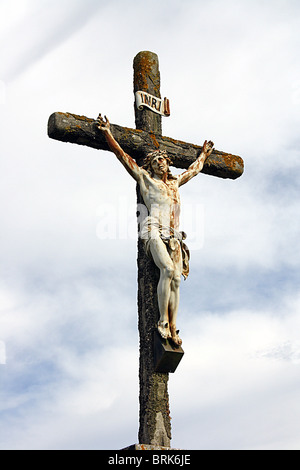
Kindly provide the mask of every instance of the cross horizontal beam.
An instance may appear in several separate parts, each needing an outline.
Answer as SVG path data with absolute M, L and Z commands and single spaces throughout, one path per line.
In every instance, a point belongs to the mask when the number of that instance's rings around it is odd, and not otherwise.
M 130 154 L 139 164 L 148 152 L 157 149 L 166 150 L 169 156 L 173 161 L 172 166 L 185 169 L 194 162 L 201 152 L 203 146 L 199 146 L 141 130 L 123 127 L 115 124 L 111 124 L 111 130 L 115 138 L 126 153 Z M 56 140 L 88 146 L 96 149 L 109 150 L 107 143 L 104 136 L 96 127 L 96 120 L 90 118 L 69 113 L 56 112 L 50 116 L 48 124 L 48 133 L 49 137 Z M 243 174 L 244 168 L 244 164 L 241 157 L 217 150 L 215 150 L 207 159 L 202 170 L 203 173 L 222 178 L 236 179 Z

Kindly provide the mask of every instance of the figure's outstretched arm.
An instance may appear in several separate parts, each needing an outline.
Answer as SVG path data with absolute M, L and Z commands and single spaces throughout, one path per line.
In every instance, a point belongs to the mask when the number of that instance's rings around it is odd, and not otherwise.
M 104 116 L 105 120 L 102 117 L 100 113 L 97 119 L 97 127 L 102 131 L 105 136 L 108 145 L 111 151 L 115 154 L 118 159 L 123 165 L 130 175 L 138 182 L 141 176 L 142 170 L 136 163 L 134 159 L 123 151 L 123 150 L 113 136 L 110 127 L 110 123 L 106 116 Z
M 180 186 L 186 183 L 192 178 L 198 174 L 202 169 L 204 165 L 204 163 L 208 156 L 212 153 L 214 145 L 215 144 L 211 141 L 207 142 L 206 140 L 203 145 L 202 151 L 198 158 L 197 157 L 196 161 L 191 164 L 187 170 L 178 176 L 178 182 L 179 186 Z

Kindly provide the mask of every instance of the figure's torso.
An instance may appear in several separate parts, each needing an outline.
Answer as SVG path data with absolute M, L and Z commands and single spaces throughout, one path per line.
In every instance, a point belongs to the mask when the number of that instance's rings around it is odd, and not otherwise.
M 179 229 L 180 203 L 179 191 L 177 178 L 173 179 L 167 179 L 166 182 L 158 179 L 152 178 L 148 172 L 144 171 L 139 185 L 144 202 L 147 207 L 150 216 L 155 218 L 159 223 L 165 226 L 169 226 L 177 230 Z

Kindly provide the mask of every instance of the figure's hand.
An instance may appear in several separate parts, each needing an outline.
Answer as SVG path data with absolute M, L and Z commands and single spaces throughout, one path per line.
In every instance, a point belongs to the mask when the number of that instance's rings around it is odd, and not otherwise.
M 96 121 L 97 121 L 97 125 L 98 129 L 105 132 L 110 130 L 110 123 L 107 117 L 105 116 L 104 115 L 105 121 L 102 117 L 100 113 L 99 115 Z
M 211 141 L 207 142 L 206 140 L 203 145 L 203 147 L 202 151 L 204 154 L 206 158 L 211 154 L 214 149 L 214 143 Z

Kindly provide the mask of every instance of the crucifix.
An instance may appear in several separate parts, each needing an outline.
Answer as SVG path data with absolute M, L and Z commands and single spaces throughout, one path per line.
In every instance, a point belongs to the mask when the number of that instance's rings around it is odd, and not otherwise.
M 178 187 L 200 172 L 223 178 L 235 179 L 242 175 L 244 166 L 241 157 L 214 149 L 212 142 L 205 141 L 203 146 L 191 144 L 167 137 L 162 135 L 162 115 L 170 116 L 169 100 L 160 97 L 160 76 L 157 54 L 142 50 L 134 59 L 135 129 L 127 128 L 112 124 L 101 116 L 96 119 L 69 113 L 56 112 L 50 116 L 48 124 L 48 136 L 56 140 L 84 145 L 97 149 L 113 151 L 129 173 L 137 182 L 137 197 L 138 207 L 146 207 L 147 213 L 142 222 L 139 218 L 138 257 L 138 322 L 140 342 L 140 357 L 139 374 L 140 384 L 139 399 L 140 403 L 139 444 L 170 448 L 171 432 L 168 387 L 169 373 L 175 371 L 184 353 L 181 339 L 176 328 L 179 280 L 181 274 L 187 276 L 189 253 L 184 241 L 186 235 L 178 230 L 178 214 L 180 206 Z M 186 170 L 181 175 L 173 177 L 169 169 L 169 165 Z

